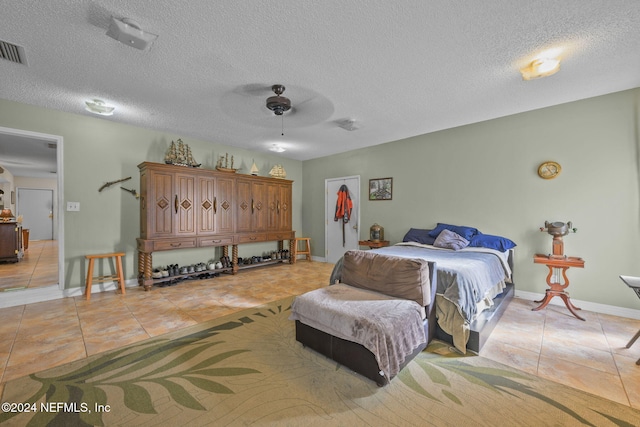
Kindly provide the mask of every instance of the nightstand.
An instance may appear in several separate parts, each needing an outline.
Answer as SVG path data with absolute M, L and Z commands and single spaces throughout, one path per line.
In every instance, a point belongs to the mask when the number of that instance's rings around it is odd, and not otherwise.
M 375 242 L 370 240 L 361 240 L 363 241 L 359 241 L 359 245 L 362 246 L 367 246 L 371 249 L 374 249 L 388 246 L 389 245 L 389 241 L 387 240 L 383 240 Z

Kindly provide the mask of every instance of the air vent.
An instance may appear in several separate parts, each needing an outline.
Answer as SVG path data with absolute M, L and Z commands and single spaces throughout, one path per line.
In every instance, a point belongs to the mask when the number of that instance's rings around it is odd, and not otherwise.
M 3 59 L 20 64 L 27 65 L 26 57 L 25 52 L 23 47 L 7 42 L 0 40 L 0 58 Z

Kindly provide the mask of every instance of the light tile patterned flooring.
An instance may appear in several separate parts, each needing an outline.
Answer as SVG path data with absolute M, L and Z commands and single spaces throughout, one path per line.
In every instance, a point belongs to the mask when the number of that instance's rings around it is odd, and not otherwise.
M 111 292 L 93 294 L 89 303 L 82 297 L 71 298 L 0 309 L 0 394 L 6 381 L 202 322 L 243 309 L 327 285 L 332 265 L 319 262 L 308 262 L 300 260 L 297 264 L 256 268 L 211 279 L 186 281 L 171 287 L 157 288 L 145 293 L 140 287 L 128 288 L 125 296 Z M 582 311 L 586 322 L 576 319 L 563 307 L 550 305 L 544 310 L 533 312 L 531 308 L 537 306 L 533 302 L 516 298 L 512 302 L 482 351 L 480 355 L 539 376 L 586 391 L 620 403 L 640 409 L 640 366 L 634 364 L 640 356 L 640 341 L 627 350 L 624 346 L 640 327 L 640 321 Z
M 24 257 L 17 263 L 4 262 L 0 263 L 0 292 L 10 290 L 48 286 L 58 283 L 58 241 L 54 240 L 41 240 L 37 241 L 30 241 L 28 249 L 24 251 Z

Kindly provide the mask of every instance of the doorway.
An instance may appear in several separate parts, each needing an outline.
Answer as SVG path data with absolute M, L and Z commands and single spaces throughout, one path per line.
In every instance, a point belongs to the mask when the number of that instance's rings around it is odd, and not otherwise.
M 23 219 L 23 229 L 29 230 L 30 240 L 54 240 L 53 227 L 53 190 L 45 189 L 18 188 L 17 195 L 18 195 L 16 209 L 17 215 L 22 215 Z
M 351 176 L 325 180 L 326 207 L 325 236 L 326 261 L 330 263 L 336 263 L 343 255 L 346 251 L 359 249 L 360 196 L 360 176 Z M 336 204 L 338 197 L 338 192 L 343 185 L 345 185 L 353 204 L 350 220 L 346 223 L 341 219 L 335 221 Z
M 12 207 L 17 215 L 23 214 L 24 228 L 29 228 L 30 240 L 46 239 L 47 246 L 55 245 L 53 258 L 49 267 L 55 269 L 54 274 L 50 276 L 49 283 L 35 289 L 13 290 L 2 297 L 2 306 L 9 306 L 42 300 L 39 296 L 45 296 L 50 300 L 52 295 L 61 295 L 64 288 L 64 239 L 63 202 L 63 136 L 33 132 L 25 130 L 0 127 L 0 152 L 2 156 L 0 163 L 4 170 L 3 174 L 5 193 L 8 187 L 18 195 L 16 202 Z M 48 192 L 43 207 L 46 211 L 44 222 L 48 225 L 41 231 L 39 221 L 31 220 L 31 215 L 26 215 L 25 204 L 30 197 L 23 190 L 42 190 L 40 184 L 45 176 L 50 179 L 55 177 L 55 184 L 44 190 Z M 53 152 L 55 160 L 43 167 L 41 155 L 46 152 Z M 18 262 L 13 267 L 20 267 L 24 262 Z M 4 279 L 0 274 L 0 286 Z M 29 250 L 36 248 L 29 244 Z M 24 170 L 33 170 L 29 174 Z

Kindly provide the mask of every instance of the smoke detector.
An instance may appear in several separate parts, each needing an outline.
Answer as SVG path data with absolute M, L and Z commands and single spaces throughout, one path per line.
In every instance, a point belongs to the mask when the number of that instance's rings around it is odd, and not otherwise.
M 110 37 L 127 45 L 143 51 L 148 51 L 155 40 L 157 39 L 158 35 L 157 35 L 143 31 L 140 25 L 135 21 L 127 18 L 117 19 L 112 16 L 111 19 L 111 23 L 106 34 Z

